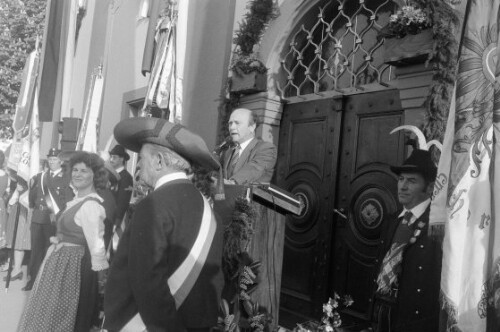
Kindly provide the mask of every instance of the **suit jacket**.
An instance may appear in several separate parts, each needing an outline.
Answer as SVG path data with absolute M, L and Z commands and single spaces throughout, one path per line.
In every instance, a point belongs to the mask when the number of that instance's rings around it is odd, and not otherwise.
M 125 169 L 119 172 L 120 178 L 118 182 L 118 187 L 115 193 L 114 192 L 116 205 L 115 216 L 116 224 L 120 225 L 124 215 L 129 208 L 133 185 L 133 179 L 130 173 Z
M 61 171 L 51 179 L 49 171 L 39 173 L 33 177 L 30 188 L 29 201 L 30 208 L 34 208 L 31 222 L 35 223 L 46 224 L 50 224 L 50 213 L 52 212 L 48 207 L 47 203 L 48 195 L 49 190 L 60 211 L 64 210 L 67 202 L 71 200 L 74 196 L 74 193 L 69 185 L 70 181 L 68 176 L 62 171 Z M 43 184 L 42 181 L 42 174 L 44 174 L 43 179 Z
M 275 145 L 257 138 L 254 138 L 242 152 L 233 170 L 233 174 L 230 178 L 240 185 L 244 185 L 254 182 L 268 183 L 272 178 L 277 157 L 277 150 Z M 228 174 L 228 166 L 234 149 L 229 149 L 224 152 L 222 162 L 225 179 L 229 179 Z
M 414 222 L 424 222 L 425 226 L 414 244 L 409 244 L 403 254 L 402 270 L 399 279 L 398 293 L 392 315 L 392 324 L 393 331 L 410 332 L 437 332 L 439 328 L 439 315 L 440 311 L 439 302 L 442 250 L 441 242 L 428 235 L 430 205 L 421 217 Z M 381 239 L 381 249 L 378 262 L 382 262 L 385 255 L 390 248 L 397 229 L 401 222 L 397 217 L 393 217 L 391 222 L 386 223 L 382 233 L 386 235 Z
M 106 287 L 104 305 L 106 318 L 104 327 L 111 331 L 120 330 L 138 311 L 149 331 L 183 331 L 187 328 L 192 329 L 213 327 L 217 324 L 218 308 L 223 282 L 221 269 L 223 228 L 221 224 L 217 224 L 217 229 L 204 266 L 190 293 L 178 310 L 168 287 L 167 280 L 187 256 L 198 234 L 203 212 L 203 200 L 200 193 L 189 180 L 180 179 L 163 185 L 139 202 L 130 223 L 123 234 L 113 260 Z

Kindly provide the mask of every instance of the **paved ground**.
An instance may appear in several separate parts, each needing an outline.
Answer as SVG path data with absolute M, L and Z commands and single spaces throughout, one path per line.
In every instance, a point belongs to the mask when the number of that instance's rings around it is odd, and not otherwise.
M 0 331 L 5 332 L 13 332 L 17 331 L 17 327 L 27 298 L 30 293 L 22 291 L 21 289 L 26 283 L 26 266 L 23 266 L 23 280 L 17 280 L 10 283 L 8 291 L 6 293 L 5 284 L 6 284 L 3 280 L 7 273 L 2 271 L 0 274 Z

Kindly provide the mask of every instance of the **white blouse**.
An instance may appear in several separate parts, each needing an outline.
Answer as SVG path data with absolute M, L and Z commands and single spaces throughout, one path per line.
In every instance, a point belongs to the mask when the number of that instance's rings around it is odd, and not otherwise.
M 106 216 L 104 207 L 96 201 L 90 200 L 83 204 L 80 209 L 76 212 L 74 221 L 78 226 L 82 227 L 83 232 L 87 242 L 91 256 L 92 270 L 97 271 L 107 269 L 109 266 L 106 256 L 106 251 L 103 238 L 104 232 L 104 220 Z M 103 199 L 96 193 L 92 193 L 83 197 L 76 197 L 67 203 L 67 209 L 68 209 L 89 197 L 93 197 L 103 203 Z

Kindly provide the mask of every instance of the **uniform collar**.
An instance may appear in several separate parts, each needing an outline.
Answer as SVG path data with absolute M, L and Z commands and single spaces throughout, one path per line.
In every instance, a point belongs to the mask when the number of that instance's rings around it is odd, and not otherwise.
M 58 168 L 60 169 L 54 171 L 50 170 L 49 171 L 49 175 L 52 174 L 52 176 L 55 176 L 59 174 L 62 170 L 62 168 Z
M 125 167 L 123 166 L 121 166 L 119 167 L 115 170 L 118 174 L 119 173 L 125 169 Z
M 176 173 L 171 173 L 163 176 L 158 179 L 155 185 L 154 190 L 156 190 L 161 186 L 169 182 L 180 179 L 188 179 L 186 174 L 183 172 L 174 172 Z

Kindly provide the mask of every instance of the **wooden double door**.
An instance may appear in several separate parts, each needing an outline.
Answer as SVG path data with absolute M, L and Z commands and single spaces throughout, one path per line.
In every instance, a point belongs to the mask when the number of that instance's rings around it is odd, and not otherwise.
M 396 177 L 390 172 L 389 165 L 402 163 L 404 156 L 404 133 L 389 134 L 391 130 L 405 122 L 397 89 L 378 92 L 287 104 L 284 109 L 280 132 L 278 164 L 276 170 L 276 181 L 279 186 L 297 195 L 306 204 L 301 216 L 287 216 L 280 305 L 280 322 L 284 327 L 311 319 L 320 320 L 322 313 L 322 304 L 335 293 L 351 295 L 355 302 L 346 314 L 362 321 L 369 321 L 370 312 L 382 225 L 387 221 L 387 216 L 396 212 L 398 208 L 396 195 L 397 185 Z

